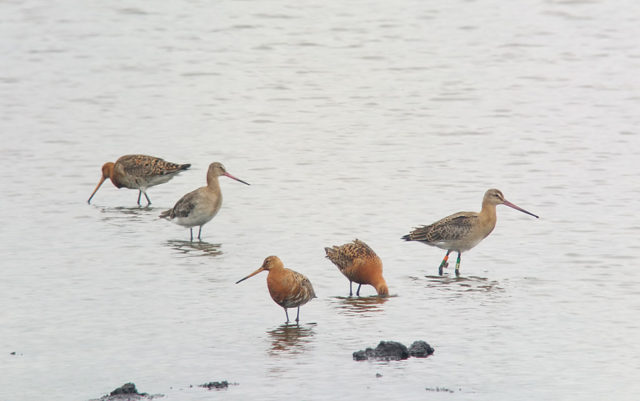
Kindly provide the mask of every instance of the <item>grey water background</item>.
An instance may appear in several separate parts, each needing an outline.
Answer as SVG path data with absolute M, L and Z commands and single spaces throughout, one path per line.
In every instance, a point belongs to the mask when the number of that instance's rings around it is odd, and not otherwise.
M 33 0 L 0 2 L 0 153 L 1 157 L 0 400 L 84 400 L 96 398 L 131 380 L 141 391 L 164 394 L 166 400 L 245 399 L 636 400 L 640 393 L 640 244 L 639 124 L 640 10 L 635 1 L 307 1 L 54 2 Z M 499 187 L 509 200 L 541 216 L 539 220 L 505 207 L 498 207 L 498 226 L 486 240 L 462 256 L 462 279 L 434 277 L 444 251 L 399 239 L 412 228 L 462 210 L 478 210 L 485 189 Z M 128 153 L 150 154 L 193 166 L 167 184 L 149 189 L 151 208 L 137 208 L 135 191 L 115 188 L 107 181 L 89 206 L 86 201 L 100 177 L 100 165 Z M 231 173 L 251 183 L 250 187 L 222 177 L 223 206 L 217 217 L 203 228 L 203 242 L 188 243 L 188 231 L 156 217 L 186 193 L 204 184 L 207 165 L 221 160 Z M 348 298 L 348 282 L 324 256 L 323 247 L 347 242 L 357 237 L 368 243 L 382 258 L 392 298 L 377 300 L 371 287 L 363 287 L 361 298 Z M 257 268 L 271 253 L 310 278 L 319 297 L 302 308 L 300 326 L 284 326 L 284 313 L 268 296 L 264 273 L 236 286 L 234 282 Z M 433 357 L 395 362 L 354 362 L 350 353 L 389 339 L 408 344 L 421 338 L 436 348 Z M 219 393 L 196 385 L 218 379 L 238 383 Z

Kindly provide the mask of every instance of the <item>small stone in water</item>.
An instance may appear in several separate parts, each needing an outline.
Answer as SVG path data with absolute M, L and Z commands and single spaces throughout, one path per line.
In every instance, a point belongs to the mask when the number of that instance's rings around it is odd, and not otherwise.
M 228 388 L 229 384 L 225 379 L 224 381 L 218 382 L 219 381 L 214 381 L 200 385 L 200 387 L 206 388 L 211 390 L 212 389 L 221 389 Z
M 434 350 L 429 344 L 424 341 L 418 340 L 420 341 L 414 341 L 409 348 L 409 352 L 410 356 L 423 358 L 433 354 Z

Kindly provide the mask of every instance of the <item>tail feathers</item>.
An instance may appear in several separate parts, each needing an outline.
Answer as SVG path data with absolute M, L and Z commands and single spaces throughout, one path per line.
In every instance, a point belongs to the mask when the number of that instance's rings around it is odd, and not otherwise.
M 335 255 L 336 251 L 335 249 L 329 247 L 325 247 L 324 249 L 326 254 L 326 258 L 330 259 Z
M 430 233 L 431 226 L 422 226 L 416 228 L 409 233 L 410 234 L 405 235 L 401 238 L 406 241 L 429 241 L 428 237 L 429 231 Z
M 326 258 L 330 260 L 340 271 L 344 271 L 344 269 L 348 268 L 353 262 L 353 258 L 344 252 L 341 246 L 334 246 L 330 248 L 325 248 Z
M 166 162 L 165 169 L 162 173 L 163 174 L 176 174 L 180 172 L 181 171 L 186 170 L 190 168 L 191 164 L 178 164 L 174 163 Z
M 165 218 L 170 219 L 174 217 L 172 215 L 173 209 L 169 209 L 164 211 L 158 216 L 161 218 Z

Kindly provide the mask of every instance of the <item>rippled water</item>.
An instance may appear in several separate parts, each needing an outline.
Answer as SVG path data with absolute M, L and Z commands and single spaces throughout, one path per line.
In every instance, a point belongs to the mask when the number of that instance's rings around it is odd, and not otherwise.
M 0 284 L 0 400 L 89 400 L 132 380 L 140 391 L 165 394 L 165 400 L 246 399 L 296 399 L 633 400 L 640 392 L 640 274 L 638 270 L 640 225 L 639 130 L 640 13 L 634 1 L 468 1 L 432 2 L 338 2 L 229 1 L 217 2 L 85 2 L 7 1 L 0 3 L 0 103 L 3 227 L 0 233 L 2 276 Z M 490 237 L 462 257 L 462 279 L 435 276 L 444 251 L 399 239 L 414 226 L 429 223 L 459 210 L 479 210 L 482 194 L 489 187 L 499 187 L 509 200 L 541 216 L 539 220 L 499 206 L 499 223 Z M 150 189 L 151 208 L 136 208 L 137 193 L 105 183 L 89 206 L 86 201 L 98 180 L 102 163 L 130 153 L 144 153 L 194 165 L 168 184 Z M 189 231 L 156 217 L 185 193 L 204 184 L 208 163 L 221 160 L 231 173 L 251 183 L 250 187 L 223 178 L 224 207 L 203 230 L 203 242 L 188 242 Z M 378 300 L 372 287 L 363 287 L 364 298 L 348 298 L 348 282 L 324 256 L 323 247 L 345 243 L 356 237 L 365 241 L 382 257 L 392 297 Z M 265 273 L 235 286 L 234 282 L 256 269 L 270 253 L 310 278 L 319 297 L 301 309 L 301 326 L 283 325 L 284 313 L 268 296 Z M 436 348 L 433 357 L 395 362 L 354 362 L 351 353 L 390 339 L 408 344 L 421 338 Z M 217 394 L 196 385 L 221 380 L 238 383 Z

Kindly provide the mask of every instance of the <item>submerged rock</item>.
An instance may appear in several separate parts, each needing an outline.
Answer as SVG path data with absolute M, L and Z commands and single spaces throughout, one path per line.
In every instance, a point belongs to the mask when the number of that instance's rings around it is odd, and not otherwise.
M 149 394 L 145 393 L 139 393 L 136 388 L 134 383 L 129 382 L 114 390 L 110 393 L 110 396 L 121 395 L 129 394 L 133 394 L 141 396 L 145 396 Z
M 157 397 L 163 397 L 163 394 L 150 395 L 147 393 L 139 393 L 136 388 L 134 383 L 129 382 L 115 389 L 111 393 L 100 398 L 92 401 L 129 401 L 150 400 Z
M 218 382 L 219 381 L 214 381 L 207 383 L 199 385 L 199 387 L 201 387 L 209 389 L 209 390 L 214 389 L 224 389 L 228 388 L 229 384 L 225 379 L 224 381 Z
M 398 342 L 392 341 L 381 341 L 375 349 L 369 348 L 359 351 L 353 352 L 353 359 L 358 361 L 370 359 L 383 360 L 400 360 L 409 358 L 409 353 L 407 347 Z
M 409 352 L 410 356 L 422 358 L 426 357 L 433 354 L 434 350 L 429 344 L 422 340 L 418 340 L 413 342 L 409 348 Z
M 414 342 L 409 349 L 404 345 L 398 342 L 392 341 L 381 341 L 375 349 L 367 348 L 353 353 L 353 359 L 358 361 L 371 359 L 380 360 L 403 360 L 409 358 L 409 356 L 420 357 L 426 357 L 434 353 L 434 349 L 427 343 L 423 341 L 414 341 Z
M 426 388 L 426 391 L 437 392 L 441 392 L 454 393 L 454 391 L 450 389 L 443 387 L 436 387 L 434 388 Z

